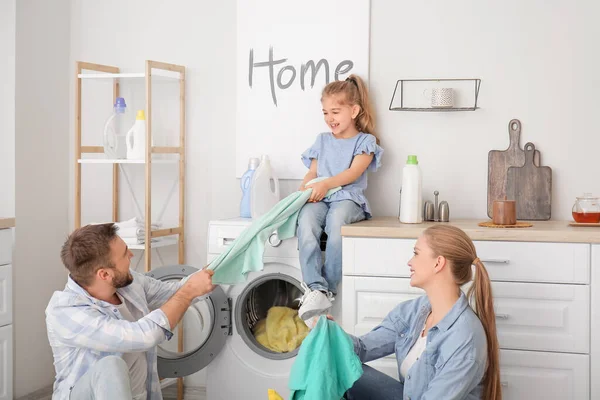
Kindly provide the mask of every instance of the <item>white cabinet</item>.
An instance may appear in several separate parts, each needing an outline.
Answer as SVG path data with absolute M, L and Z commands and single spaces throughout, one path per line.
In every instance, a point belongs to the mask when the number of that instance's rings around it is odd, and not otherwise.
M 590 287 L 586 285 L 569 285 L 547 284 L 492 282 L 492 288 L 496 318 L 498 339 L 502 348 L 588 354 L 590 341 Z
M 600 363 L 596 359 L 600 354 L 600 346 L 593 334 L 600 332 L 600 311 L 600 245 L 573 243 L 484 242 L 475 241 L 479 258 L 484 261 L 492 281 L 498 337 L 501 349 L 501 371 L 504 399 L 512 400 L 531 399 L 600 399 L 600 383 L 592 383 L 590 377 L 600 373 Z M 347 332 L 357 335 L 365 334 L 375 327 L 398 303 L 418 297 L 424 293 L 421 289 L 411 287 L 406 264 L 411 257 L 416 239 L 402 239 L 343 237 L 342 324 Z M 398 366 L 394 355 L 368 363 L 373 367 L 397 379 Z
M 12 229 L 0 229 L 0 265 L 5 265 L 11 263 L 12 255 Z
M 4 326 L 12 323 L 12 265 L 8 264 L 9 265 L 0 265 L 0 326 Z
M 12 388 L 13 378 L 13 350 L 12 301 L 12 267 L 11 263 L 12 253 L 12 229 L 0 229 L 0 400 L 13 400 Z
M 538 400 L 590 399 L 590 385 L 589 356 L 583 355 L 537 352 L 506 350 L 500 350 L 500 363 L 502 392 L 504 400 L 518 400 L 523 399 Z
M 591 328 L 590 333 L 591 337 L 590 346 L 590 358 L 591 394 L 591 400 L 600 399 L 600 310 L 600 245 L 596 244 L 592 246 L 591 289 L 591 309 L 590 318 Z
M 590 284 L 590 245 L 578 243 L 555 243 L 474 241 L 478 255 L 485 265 L 492 280 L 499 281 L 573 283 Z
M 13 364 L 13 342 L 12 325 L 9 325 L 0 327 L 0 400 L 13 400 L 12 388 L 13 380 L 12 376 Z

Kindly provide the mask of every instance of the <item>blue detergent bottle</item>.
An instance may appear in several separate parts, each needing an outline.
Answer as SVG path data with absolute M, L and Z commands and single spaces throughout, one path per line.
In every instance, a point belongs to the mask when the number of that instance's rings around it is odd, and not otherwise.
M 242 197 L 240 205 L 240 216 L 244 218 L 251 218 L 251 188 L 252 178 L 256 170 L 260 163 L 260 160 L 257 158 L 250 158 L 249 160 L 248 169 L 241 177 L 240 185 L 242 190 Z

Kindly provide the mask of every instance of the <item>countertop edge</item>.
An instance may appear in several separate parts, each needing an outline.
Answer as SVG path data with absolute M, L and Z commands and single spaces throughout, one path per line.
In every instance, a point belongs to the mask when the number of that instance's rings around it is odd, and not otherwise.
M 476 219 L 463 219 L 439 224 L 447 224 L 459 227 L 473 240 L 484 241 L 504 241 L 537 242 L 577 243 L 600 244 L 600 228 L 592 227 L 573 227 L 569 226 L 570 221 L 532 221 L 533 227 L 525 228 L 491 228 L 479 227 L 478 223 L 483 221 Z M 345 237 L 382 238 L 415 239 L 429 226 L 436 224 L 432 222 L 417 224 L 402 224 L 394 217 L 379 217 L 371 220 L 343 226 L 340 234 Z
M 16 225 L 16 218 L 0 218 L 0 229 L 14 228 Z

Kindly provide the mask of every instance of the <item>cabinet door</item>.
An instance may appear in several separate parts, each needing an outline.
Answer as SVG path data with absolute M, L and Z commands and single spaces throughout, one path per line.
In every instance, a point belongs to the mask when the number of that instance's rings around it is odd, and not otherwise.
M 594 378 L 591 383 L 591 399 L 600 399 L 600 374 L 600 244 L 596 244 L 592 246 L 591 291 L 591 300 L 590 321 L 591 325 L 590 334 L 590 359 L 591 371 L 590 376 Z
M 590 284 L 590 245 L 581 243 L 504 242 L 498 241 L 476 241 L 475 243 L 479 257 L 485 264 L 491 279 L 496 281 L 566 283 Z M 413 249 L 417 239 L 367 238 L 343 237 L 343 274 L 354 276 L 409 277 L 410 273 L 407 263 L 413 255 Z
M 12 329 L 12 325 L 7 325 L 9 326 L 0 327 L 0 400 L 12 400 L 13 398 L 12 388 L 13 378 L 13 350 Z
M 492 287 L 496 317 L 498 339 L 502 348 L 515 349 L 581 353 L 588 354 L 590 347 L 590 287 L 586 285 L 571 285 L 493 282 Z
M 367 277 L 343 276 L 342 292 L 344 303 L 342 309 L 342 317 L 343 327 L 347 332 L 358 336 L 367 333 L 379 324 L 392 309 L 402 302 L 416 298 L 424 294 L 422 289 L 410 287 L 410 279 L 402 278 L 389 278 Z
M 523 242 L 476 241 L 475 244 L 479 258 L 483 261 L 488 271 L 491 280 L 496 281 L 526 282 L 571 283 L 590 284 L 590 245 L 581 243 L 557 243 Z
M 502 393 L 503 400 L 562 400 L 566 399 L 581 400 L 590 399 L 589 356 L 583 355 L 504 350 L 500 351 L 500 362 Z
M 0 229 L 0 265 L 5 265 L 11 263 L 12 255 L 12 248 L 13 238 L 12 229 Z
M 12 265 L 2 265 L 0 268 L 0 327 L 12 323 Z
M 342 246 L 343 252 L 342 258 L 343 270 L 343 275 L 368 276 L 403 277 L 410 277 L 410 270 L 406 263 L 412 258 L 416 239 L 367 238 L 350 238 L 344 237 Z

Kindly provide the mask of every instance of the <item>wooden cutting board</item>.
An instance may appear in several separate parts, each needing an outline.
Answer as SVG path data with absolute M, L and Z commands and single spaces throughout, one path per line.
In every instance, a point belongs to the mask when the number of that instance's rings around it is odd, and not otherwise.
M 488 190 L 487 213 L 489 218 L 492 218 L 493 208 L 493 202 L 496 200 L 503 200 L 505 195 L 506 179 L 506 174 L 509 167 L 514 166 L 523 166 L 525 162 L 525 153 L 520 146 L 521 122 L 517 119 L 513 119 L 508 123 L 509 139 L 509 147 L 505 150 L 491 150 L 488 154 Z M 534 154 L 534 164 L 540 166 L 540 152 L 536 150 Z
M 534 165 L 534 159 L 535 147 L 532 142 L 525 145 L 525 164 L 521 167 L 509 167 L 507 172 L 506 187 L 506 194 L 509 200 L 516 200 L 516 212 L 518 220 L 549 220 L 551 216 L 552 169 L 546 166 L 541 167 Z

